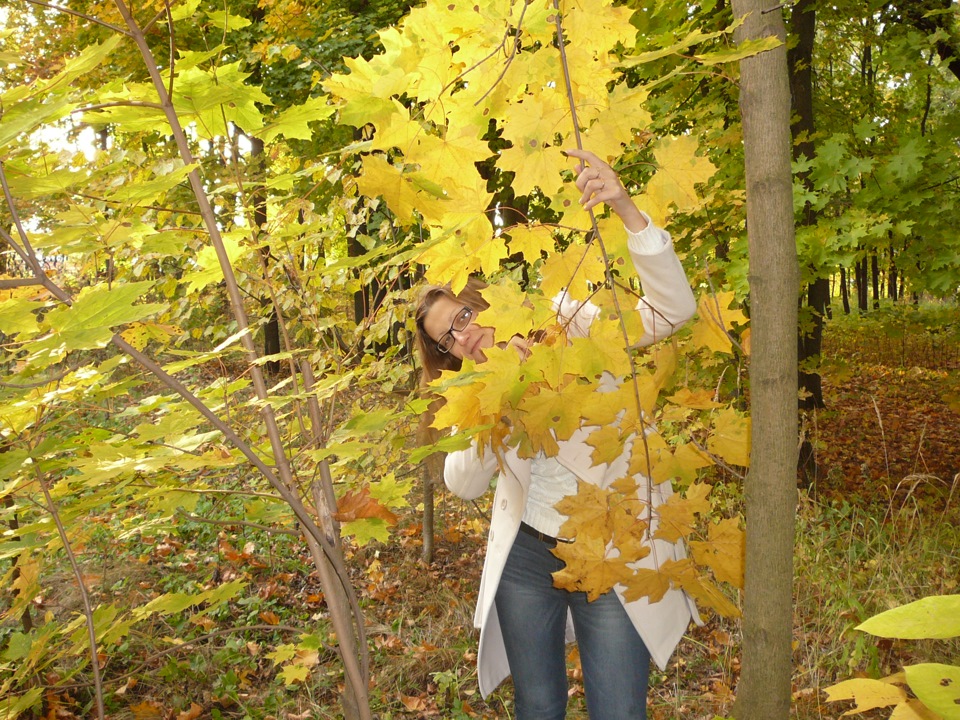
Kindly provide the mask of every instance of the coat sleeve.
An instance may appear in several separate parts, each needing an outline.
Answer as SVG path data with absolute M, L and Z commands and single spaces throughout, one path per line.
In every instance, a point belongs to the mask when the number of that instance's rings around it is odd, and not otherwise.
M 645 331 L 638 344 L 643 346 L 652 344 L 672 334 L 696 313 L 696 302 L 683 268 L 673 248 L 672 239 L 667 231 L 656 226 L 647 218 L 649 225 L 639 233 L 628 233 L 628 246 L 645 295 L 639 301 L 636 309 L 640 313 Z
M 498 469 L 498 462 L 495 454 L 489 447 L 485 447 L 483 453 L 479 451 L 477 443 L 473 442 L 470 447 L 462 450 L 451 452 L 446 456 L 444 466 L 444 481 L 447 487 L 456 495 L 466 500 L 472 500 L 482 495 L 488 488 L 493 477 Z
M 648 221 L 648 227 L 638 233 L 628 232 L 628 247 L 644 293 L 635 308 L 641 317 L 645 332 L 637 344 L 643 346 L 652 344 L 669 336 L 693 316 L 696 310 L 696 302 L 682 266 L 673 248 L 672 239 L 667 231 L 657 226 L 644 214 Z M 566 319 L 569 335 L 584 337 L 589 334 L 589 328 L 599 312 L 599 308 L 589 302 L 583 303 L 572 299 L 564 291 L 553 299 L 560 317 Z

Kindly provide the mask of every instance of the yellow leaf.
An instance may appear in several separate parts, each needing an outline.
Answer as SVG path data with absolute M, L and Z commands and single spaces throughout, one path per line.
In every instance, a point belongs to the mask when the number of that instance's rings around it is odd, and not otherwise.
M 566 389 L 557 391 L 547 387 L 540 387 L 537 393 L 524 397 L 520 404 L 520 410 L 529 416 L 523 421 L 526 427 L 537 426 L 548 429 L 553 430 L 558 440 L 568 440 L 580 425 L 580 418 L 576 401 L 578 386 L 574 383 Z
M 714 394 L 714 390 L 701 388 L 692 390 L 687 387 L 679 389 L 674 395 L 667 398 L 672 402 L 687 407 L 695 409 L 711 409 L 723 406 L 722 404 L 713 400 Z
M 565 289 L 573 300 L 586 300 L 591 292 L 590 283 L 602 280 L 604 276 L 603 260 L 595 243 L 588 246 L 572 243 L 567 249 L 549 256 L 541 268 L 541 290 L 545 296 L 552 297 Z
M 707 450 L 731 464 L 748 467 L 750 458 L 750 419 L 738 414 L 735 410 L 728 408 L 719 412 L 714 419 L 713 428 L 707 442 Z
M 590 457 L 594 465 L 612 462 L 622 454 L 624 439 L 621 435 L 618 426 L 611 424 L 600 426 L 587 437 L 586 442 L 595 449 Z
M 735 298 L 732 292 L 723 292 L 715 294 L 704 293 L 698 301 L 698 312 L 697 319 L 693 327 L 692 340 L 695 346 L 703 346 L 718 352 L 731 353 L 733 345 L 728 334 L 733 328 L 735 324 L 746 324 L 748 320 L 739 309 L 729 309 Z
M 416 183 L 417 177 L 412 173 L 405 173 L 378 155 L 368 155 L 363 157 L 363 170 L 357 181 L 360 192 L 369 197 L 382 196 L 390 208 L 405 223 L 410 223 L 414 220 L 413 211 L 418 211 L 427 221 L 438 220 L 445 211 L 444 200 L 425 192 L 421 192 Z
M 625 582 L 624 599 L 630 603 L 646 596 L 650 603 L 658 602 L 671 587 L 671 581 L 669 577 L 660 571 L 646 568 L 640 568 L 634 572 L 634 575 Z
M 710 513 L 710 502 L 706 499 L 713 487 L 703 483 L 694 483 L 688 488 L 684 497 L 678 493 L 673 495 L 656 509 L 659 521 L 658 526 L 654 533 L 655 538 L 674 542 L 686 537 L 693 531 L 696 522 L 695 515 Z
M 658 170 L 646 186 L 645 193 L 652 201 L 652 206 L 667 211 L 673 204 L 678 211 L 689 211 L 701 205 L 694 185 L 708 181 L 716 169 L 708 159 L 696 154 L 699 147 L 696 137 L 691 134 L 673 137 L 662 138 L 654 149 Z
M 940 716 L 927 708 L 923 703 L 915 699 L 909 699 L 904 702 L 896 706 L 890 716 L 889 720 L 941 720 Z
M 841 682 L 826 688 L 827 701 L 832 702 L 843 700 L 851 700 L 855 702 L 855 708 L 844 713 L 843 716 L 858 714 L 872 709 L 897 705 L 907 700 L 906 690 L 883 681 L 864 678 L 858 678 Z
M 513 227 L 507 230 L 509 241 L 510 252 L 514 254 L 519 253 L 523 256 L 524 261 L 532 265 L 541 260 L 541 253 L 553 253 L 555 245 L 551 230 L 542 224 L 528 224 Z
M 517 196 L 529 195 L 538 186 L 546 195 L 552 195 L 562 183 L 561 173 L 568 168 L 569 163 L 557 147 L 544 145 L 539 141 L 532 139 L 524 143 L 502 151 L 498 165 L 502 171 L 516 173 L 511 186 Z
M 710 567 L 718 581 L 730 583 L 738 588 L 743 588 L 743 569 L 745 533 L 740 529 L 738 519 L 730 518 L 709 526 L 709 541 L 688 541 L 694 559 L 699 565 Z

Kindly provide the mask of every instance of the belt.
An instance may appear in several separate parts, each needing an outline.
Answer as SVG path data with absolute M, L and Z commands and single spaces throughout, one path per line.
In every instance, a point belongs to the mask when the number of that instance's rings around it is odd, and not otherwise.
M 519 528 L 520 531 L 539 540 L 549 547 L 554 547 L 559 543 L 570 543 L 574 541 L 570 539 L 558 538 L 546 534 L 521 521 Z

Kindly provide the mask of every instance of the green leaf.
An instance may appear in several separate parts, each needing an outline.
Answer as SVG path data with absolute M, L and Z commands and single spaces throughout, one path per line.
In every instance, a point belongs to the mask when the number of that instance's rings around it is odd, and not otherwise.
M 19 696 L 10 696 L 0 701 L 0 717 L 4 720 L 14 720 L 29 710 L 40 702 L 44 689 L 41 687 L 32 689 L 24 694 Z
M 336 109 L 333 105 L 328 103 L 326 96 L 321 96 L 308 99 L 305 103 L 293 106 L 283 111 L 274 122 L 269 124 L 257 134 L 266 144 L 272 141 L 281 134 L 288 139 L 297 139 L 310 140 L 313 135 L 308 123 L 325 119 L 333 115 Z
M 772 36 L 742 42 L 737 45 L 736 49 L 693 56 L 704 65 L 712 65 L 737 61 L 776 48 L 783 44 L 777 37 Z
M 353 537 L 358 546 L 363 547 L 372 541 L 389 542 L 390 538 L 390 526 L 382 518 L 364 518 L 343 523 L 341 527 L 342 533 Z
M 946 596 L 932 596 L 895 608 L 872 617 L 855 628 L 879 637 L 906 639 L 944 639 L 960 636 L 960 595 L 948 595 Z
M 102 347 L 109 343 L 114 333 L 112 327 L 141 320 L 166 308 L 164 304 L 135 304 L 136 300 L 153 286 L 152 280 L 115 286 L 111 289 L 104 285 L 93 286 L 84 288 L 71 306 L 63 306 L 50 311 L 45 319 L 53 333 L 52 341 L 61 344 L 67 350 L 92 349 Z
M 183 2 L 176 4 L 171 11 L 171 16 L 174 21 L 184 20 L 193 18 L 200 4 L 200 0 L 183 0 Z
M 2 659 L 6 661 L 13 661 L 20 660 L 28 655 L 33 642 L 31 636 L 27 634 L 19 632 L 14 632 L 9 638 L 6 649 L 3 652 Z
M 937 713 L 945 720 L 960 720 L 960 667 L 941 664 L 928 663 L 905 667 L 906 678 L 911 690 L 929 709 Z
M 207 11 L 206 15 L 217 27 L 228 31 L 241 29 L 247 27 L 252 24 L 250 20 L 241 16 L 229 14 L 224 11 Z

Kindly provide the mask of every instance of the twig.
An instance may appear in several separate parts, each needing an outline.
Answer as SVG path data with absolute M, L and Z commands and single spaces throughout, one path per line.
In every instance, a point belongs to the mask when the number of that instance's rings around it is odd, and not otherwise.
M 129 37 L 130 33 L 123 28 L 101 20 L 93 16 L 65 7 L 56 5 L 38 0 L 26 0 L 30 4 L 55 10 L 81 18 L 90 22 L 107 28 L 113 31 Z
M 179 508 L 178 515 L 186 519 L 196 522 L 224 526 L 234 526 L 238 525 L 264 531 L 262 532 L 288 535 L 300 538 L 302 536 L 301 532 L 284 528 L 277 528 L 239 519 L 225 520 L 216 520 L 187 513 Z
M 43 475 L 38 464 L 33 463 L 34 472 L 43 493 L 47 505 L 47 509 L 54 521 L 62 544 L 70 563 L 79 588 L 84 608 L 85 621 L 89 642 L 97 711 L 97 717 L 101 720 L 105 719 L 105 708 L 103 694 L 103 686 L 100 673 L 95 624 L 93 618 L 93 610 L 80 568 L 73 551 L 67 533 Z

